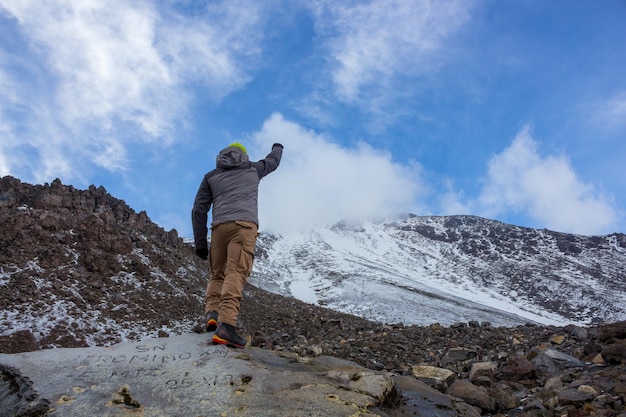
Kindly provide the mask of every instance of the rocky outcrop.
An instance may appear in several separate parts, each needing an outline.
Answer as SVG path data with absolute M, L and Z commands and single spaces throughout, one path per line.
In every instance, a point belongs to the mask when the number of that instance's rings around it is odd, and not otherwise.
M 114 198 L 102 187 L 91 186 L 86 190 L 79 190 L 55 180 L 50 184 L 32 186 L 11 177 L 0 178 L 0 284 L 2 291 L 0 298 L 0 351 L 32 350 L 53 347 L 78 347 L 132 340 L 159 332 L 188 331 L 195 325 L 202 303 L 206 281 L 206 266 L 193 257 L 193 248 L 183 242 L 175 230 L 168 232 L 151 221 L 145 212 L 135 212 L 124 201 Z
M 258 417 L 297 416 L 369 416 L 385 414 L 380 408 L 399 401 L 399 394 L 391 374 L 369 370 L 350 362 L 330 357 L 302 358 L 278 354 L 255 348 L 239 351 L 220 346 L 211 346 L 203 335 L 186 335 L 115 345 L 109 348 L 68 348 L 0 356 L 4 376 L 0 391 L 0 415 L 53 415 L 83 417 L 87 415 L 109 416 L 132 415 L 208 416 L 229 415 Z

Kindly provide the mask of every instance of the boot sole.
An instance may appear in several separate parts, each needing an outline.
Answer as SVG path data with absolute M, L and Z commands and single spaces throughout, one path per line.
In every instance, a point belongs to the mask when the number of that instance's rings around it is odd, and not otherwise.
M 220 344 L 228 346 L 226 347 L 239 348 L 243 348 L 246 346 L 234 343 L 228 340 L 222 338 L 218 336 L 214 335 L 212 339 L 212 343 L 215 345 Z
M 208 332 L 215 331 L 217 328 L 218 324 L 216 320 L 212 319 L 211 319 L 207 321 L 206 327 L 206 331 Z

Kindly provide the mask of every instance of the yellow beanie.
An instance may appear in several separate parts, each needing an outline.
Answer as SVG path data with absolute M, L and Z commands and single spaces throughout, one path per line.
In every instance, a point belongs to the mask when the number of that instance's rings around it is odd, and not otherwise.
M 237 142 L 235 142 L 231 144 L 230 143 L 229 147 L 237 147 L 241 149 L 246 155 L 247 153 L 246 149 L 241 143 Z

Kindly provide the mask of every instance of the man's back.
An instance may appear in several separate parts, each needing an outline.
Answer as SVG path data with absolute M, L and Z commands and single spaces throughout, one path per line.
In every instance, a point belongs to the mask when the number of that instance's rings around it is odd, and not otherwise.
M 239 144 L 232 144 L 220 152 L 216 158 L 216 168 L 205 175 L 196 196 L 192 213 L 192 223 L 196 248 L 207 248 L 206 240 L 208 229 L 206 225 L 208 211 L 213 205 L 211 227 L 232 221 L 249 221 L 255 223 L 258 227 L 258 188 L 260 180 L 278 167 L 282 156 L 283 145 L 274 144 L 270 153 L 262 160 L 255 162 L 250 162 L 244 147 Z

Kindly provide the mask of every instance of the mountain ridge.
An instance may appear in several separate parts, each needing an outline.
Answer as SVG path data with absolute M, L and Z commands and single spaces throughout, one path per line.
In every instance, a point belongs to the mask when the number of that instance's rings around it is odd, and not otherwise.
M 408 215 L 403 219 L 355 224 L 342 223 L 297 236 L 260 236 L 260 245 L 265 248 L 255 262 L 257 274 L 251 277 L 253 282 L 264 289 L 362 316 L 372 315 L 362 305 L 385 295 L 382 289 L 367 291 L 367 287 L 384 287 L 399 300 L 433 309 L 429 317 L 407 310 L 388 314 L 379 311 L 373 313 L 377 320 L 389 322 L 401 321 L 406 324 L 431 324 L 434 320 L 447 325 L 460 320 L 435 313 L 438 308 L 446 309 L 446 304 L 436 300 L 446 299 L 457 306 L 455 314 L 467 303 L 470 310 L 500 309 L 499 317 L 491 320 L 506 325 L 519 324 L 525 320 L 549 324 L 591 324 L 604 321 L 623 320 L 626 305 L 626 235 L 618 233 L 602 236 L 583 236 L 515 226 L 474 216 L 424 216 Z M 386 301 L 394 303 L 391 295 Z

